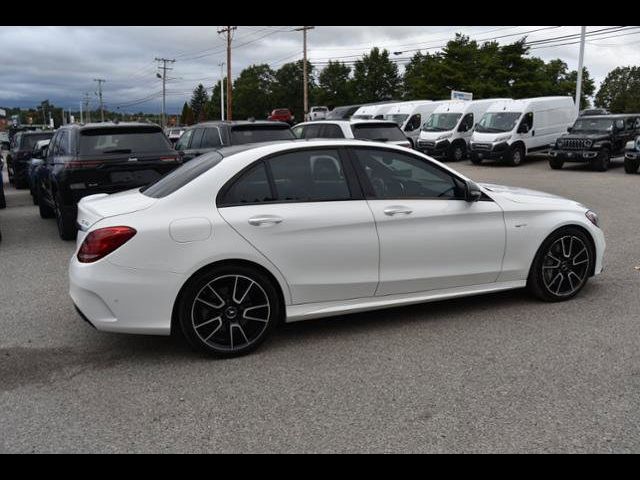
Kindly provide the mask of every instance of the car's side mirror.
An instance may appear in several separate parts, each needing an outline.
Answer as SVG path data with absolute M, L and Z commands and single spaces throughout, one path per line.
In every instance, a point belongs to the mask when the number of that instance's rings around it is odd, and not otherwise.
M 526 124 L 524 124 L 519 127 L 518 132 L 520 134 L 527 134 L 529 131 L 529 126 Z
M 573 129 L 573 127 L 568 127 L 567 130 L 568 133 L 571 133 Z
M 467 181 L 466 186 L 466 201 L 472 203 L 477 202 L 481 199 L 483 194 L 481 189 L 475 182 L 471 181 Z

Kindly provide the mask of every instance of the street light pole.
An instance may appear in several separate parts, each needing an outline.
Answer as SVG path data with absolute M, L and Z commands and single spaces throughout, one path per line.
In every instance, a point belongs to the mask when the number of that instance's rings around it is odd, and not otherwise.
M 225 119 L 225 103 L 224 94 L 225 90 L 224 89 L 224 70 L 225 62 L 220 62 L 219 65 L 221 69 L 220 80 L 220 84 L 221 106 L 221 120 L 224 121 Z

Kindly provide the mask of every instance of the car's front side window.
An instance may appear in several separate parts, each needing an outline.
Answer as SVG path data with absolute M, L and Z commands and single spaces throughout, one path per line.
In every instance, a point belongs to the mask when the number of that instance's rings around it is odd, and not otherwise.
M 371 187 L 369 196 L 375 199 L 435 199 L 448 200 L 465 198 L 464 183 L 451 174 L 431 164 L 426 160 L 390 150 L 374 149 L 355 149 L 355 155 L 360 168 L 364 173 Z

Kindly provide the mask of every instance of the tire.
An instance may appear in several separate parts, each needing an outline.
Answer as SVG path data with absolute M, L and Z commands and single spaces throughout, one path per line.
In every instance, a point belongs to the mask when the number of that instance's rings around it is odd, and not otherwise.
M 633 174 L 637 173 L 640 167 L 640 159 L 635 159 L 625 158 L 624 165 L 626 174 Z
M 223 358 L 236 357 L 250 353 L 260 346 L 267 338 L 283 315 L 283 308 L 277 288 L 269 277 L 260 271 L 243 265 L 226 265 L 212 268 L 199 274 L 188 282 L 180 296 L 177 320 L 184 336 L 192 347 L 208 355 Z
M 471 163 L 475 165 L 481 165 L 483 160 L 482 158 L 478 157 L 478 155 L 477 154 L 471 153 L 470 156 Z
M 527 284 L 530 291 L 541 300 L 548 302 L 557 302 L 566 301 L 576 296 L 585 286 L 593 270 L 595 259 L 592 241 L 583 230 L 572 227 L 567 227 L 554 232 L 544 241 L 537 254 L 532 265 Z
M 549 160 L 549 164 L 552 170 L 561 170 L 563 167 L 565 162 L 563 160 L 556 158 L 552 158 Z
M 515 167 L 520 166 L 524 160 L 525 154 L 523 147 L 518 144 L 510 149 L 506 156 L 506 161 L 507 165 Z
M 0 209 L 5 209 L 7 205 L 6 204 L 6 199 L 3 186 L 1 184 L 0 186 Z
M 601 172 L 605 172 L 609 169 L 610 165 L 610 153 L 608 149 L 604 148 L 599 152 L 597 157 L 591 161 L 591 168 L 595 171 Z
M 63 206 L 60 196 L 56 195 L 54 200 L 55 206 L 54 210 L 60 238 L 63 240 L 68 241 L 76 240 L 77 234 L 76 219 L 71 210 Z
M 447 158 L 452 161 L 459 162 L 463 160 L 466 156 L 466 143 L 459 142 L 452 145 L 447 153 Z
M 41 189 L 39 185 L 36 188 L 36 192 L 39 200 L 38 204 L 40 217 L 43 219 L 49 219 L 55 217 L 55 213 L 54 209 L 47 205 L 43 198 Z
M 14 188 L 18 190 L 22 190 L 28 188 L 28 183 L 24 180 L 19 180 L 14 178 Z

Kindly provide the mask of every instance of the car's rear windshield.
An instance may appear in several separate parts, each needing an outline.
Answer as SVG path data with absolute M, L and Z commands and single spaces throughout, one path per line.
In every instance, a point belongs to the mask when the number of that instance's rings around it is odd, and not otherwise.
M 281 110 L 276 110 L 274 111 L 274 115 L 284 116 L 290 114 L 290 111 L 285 109 L 279 109 Z
M 272 126 L 266 125 L 262 126 L 254 125 L 248 126 L 237 126 L 231 129 L 231 145 L 240 145 L 256 143 L 286 140 L 293 140 L 296 138 L 292 131 L 286 126 Z
M 51 139 L 53 135 L 53 131 L 49 133 L 35 134 L 23 135 L 21 142 L 20 149 L 25 150 L 32 150 L 35 146 L 38 141 L 43 140 Z
M 211 152 L 194 159 L 178 168 L 150 185 L 141 189 L 141 193 L 152 198 L 163 198 L 175 192 L 191 182 L 218 164 L 224 157 L 217 152 Z
M 364 124 L 362 125 L 354 125 L 353 128 L 354 137 L 357 139 L 362 139 L 386 142 L 406 140 L 406 137 L 398 126 L 385 124 L 375 125 L 368 125 Z
M 160 129 L 156 127 L 135 127 L 131 128 L 121 127 L 115 128 L 100 128 L 84 130 L 80 132 L 79 149 L 79 154 L 88 156 L 97 155 L 165 152 L 171 148 L 169 143 L 166 137 Z

